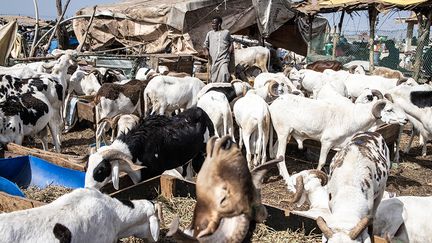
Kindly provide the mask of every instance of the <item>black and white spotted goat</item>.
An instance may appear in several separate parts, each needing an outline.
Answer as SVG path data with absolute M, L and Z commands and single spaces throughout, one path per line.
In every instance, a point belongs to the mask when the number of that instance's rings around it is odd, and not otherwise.
M 214 135 L 213 125 L 207 114 L 200 108 L 191 108 L 175 116 L 171 117 L 156 115 L 149 116 L 141 120 L 139 124 L 132 129 L 126 134 L 120 135 L 111 145 L 103 147 L 89 157 L 88 166 L 85 178 L 85 186 L 92 188 L 100 188 L 112 180 L 114 187 L 118 189 L 120 171 L 126 172 L 130 177 L 134 183 L 162 174 L 166 170 L 170 170 L 184 165 L 191 160 L 195 170 L 198 171 L 204 160 L 205 144 L 209 137 Z
M 371 132 L 360 132 L 355 135 L 346 146 L 335 155 L 331 163 L 329 180 L 327 186 L 330 214 L 326 216 L 317 218 L 317 223 L 328 242 L 371 242 L 372 230 L 372 225 L 375 214 L 383 196 L 390 168 L 389 150 L 383 138 L 379 133 Z
M 0 233 L 2 238 L 1 242 L 68 242 L 72 243 L 85 242 L 105 243 L 106 242 L 117 242 L 119 238 L 134 236 L 148 240 L 148 242 L 154 242 L 158 241 L 160 228 L 161 212 L 160 206 L 146 200 L 118 200 L 93 189 L 77 189 L 72 192 L 62 196 L 51 203 L 43 206 L 31 209 L 9 213 L 0 214 Z

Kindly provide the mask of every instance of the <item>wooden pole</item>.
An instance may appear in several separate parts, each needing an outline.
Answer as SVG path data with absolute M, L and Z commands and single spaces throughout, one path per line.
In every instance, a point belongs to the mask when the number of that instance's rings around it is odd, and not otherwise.
M 94 18 L 96 11 L 97 6 L 96 4 L 93 8 L 93 13 L 89 21 L 89 23 L 87 27 L 86 31 L 84 35 L 84 37 L 82 41 L 77 48 L 77 51 L 80 52 L 82 51 L 82 48 L 85 42 L 90 28 Z
M 35 10 L 35 14 L 36 22 L 35 27 L 34 36 L 31 49 L 29 56 L 29 57 L 33 57 L 35 52 L 36 42 L 38 34 L 39 26 L 39 20 L 38 5 L 37 0 L 33 0 Z
M 58 17 L 54 30 L 51 35 L 44 49 L 45 51 L 48 50 L 50 43 L 55 33 L 57 36 L 58 43 L 59 45 L 59 49 L 63 49 L 65 46 L 64 38 L 62 28 L 60 27 L 59 29 L 59 26 L 63 18 L 68 6 L 70 2 L 70 0 L 67 0 L 67 1 L 63 10 L 61 10 L 61 0 L 56 0 L 56 4 L 58 13 Z
M 413 35 L 414 23 L 410 21 L 409 23 L 408 21 L 407 33 L 407 37 L 406 41 L 405 52 L 410 51 L 411 47 L 412 39 Z
M 333 48 L 332 59 L 335 60 L 336 60 L 336 48 L 338 41 L 339 43 L 339 38 L 341 34 L 341 30 L 345 13 L 345 11 L 342 11 L 341 17 L 338 26 L 338 30 L 337 32 L 335 27 L 335 34 L 333 40 Z
M 420 72 L 421 68 L 423 65 L 423 52 L 424 46 L 428 45 L 432 16 L 432 11 L 428 11 L 426 15 L 426 13 L 418 13 L 419 35 L 418 44 L 416 50 L 414 64 L 414 73 L 413 77 L 418 83 L 418 80 L 420 76 Z M 426 19 L 423 18 L 423 15 L 425 15 Z
M 369 15 L 370 33 L 369 40 L 370 52 L 369 59 L 370 65 L 369 70 L 371 73 L 374 69 L 374 45 L 375 29 L 377 13 L 378 13 L 377 8 L 376 10 L 375 5 L 370 5 L 368 11 Z
M 312 34 L 313 22 L 314 16 L 310 14 L 308 14 L 309 29 L 308 38 L 308 45 L 307 52 L 306 63 L 308 63 L 311 55 L 312 53 Z

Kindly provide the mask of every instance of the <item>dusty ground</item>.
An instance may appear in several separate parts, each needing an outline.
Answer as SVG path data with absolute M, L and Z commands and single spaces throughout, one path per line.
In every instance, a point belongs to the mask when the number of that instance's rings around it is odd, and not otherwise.
M 401 154 L 401 162 L 393 166 L 388 180 L 387 187 L 387 191 L 395 192 L 399 195 L 414 195 L 423 196 L 432 195 L 432 148 L 428 144 L 428 156 L 424 157 L 421 156 L 421 148 L 418 143 L 418 137 L 415 137 L 412 148 L 408 154 Z M 90 123 L 82 123 L 64 136 L 62 150 L 64 154 L 85 155 L 89 152 L 89 145 L 95 142 L 94 133 Z M 295 207 L 288 203 L 287 200 L 290 196 L 287 192 L 286 188 L 277 170 L 272 170 L 266 179 L 262 192 L 262 196 L 263 202 L 277 207 L 291 210 Z M 296 173 L 305 169 L 312 169 L 317 166 L 317 162 L 295 162 L 291 161 L 287 163 L 289 174 Z M 298 151 L 295 147 L 287 147 L 287 156 L 290 156 L 306 160 L 305 151 Z M 405 148 L 409 140 L 410 128 L 408 125 L 404 130 L 401 143 L 401 148 Z M 32 147 L 33 146 L 41 148 L 39 141 L 28 141 L 27 139 L 23 145 Z M 308 238 L 308 242 L 319 242 L 319 238 Z M 123 242 L 139 242 L 132 239 Z M 255 242 L 263 242 L 261 239 Z M 51 151 L 53 151 L 51 144 Z

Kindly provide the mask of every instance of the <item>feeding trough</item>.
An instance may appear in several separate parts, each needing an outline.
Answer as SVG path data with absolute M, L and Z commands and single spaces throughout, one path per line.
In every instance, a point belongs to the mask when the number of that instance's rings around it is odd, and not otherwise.
M 16 191 L 16 185 L 21 188 L 26 188 L 30 186 L 36 186 L 40 188 L 44 188 L 50 185 L 56 185 L 71 188 L 77 188 L 84 187 L 84 183 L 85 173 L 80 171 L 62 167 L 33 156 L 21 156 L 13 158 L 0 159 L 0 176 L 4 178 L 2 185 L 4 189 L 0 187 L 4 191 Z M 18 192 L 13 194 L 14 195 L 20 196 Z M 9 184 L 6 180 L 10 181 Z

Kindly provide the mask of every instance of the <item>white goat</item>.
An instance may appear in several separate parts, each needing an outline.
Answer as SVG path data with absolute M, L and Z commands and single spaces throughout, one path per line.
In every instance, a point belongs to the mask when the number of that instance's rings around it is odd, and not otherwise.
M 93 189 L 77 189 L 72 192 L 61 197 L 49 204 L 39 207 L 31 209 L 9 213 L 0 214 L 0 233 L 4 242 L 72 242 L 76 243 L 81 242 L 116 242 L 120 238 L 135 236 L 149 240 L 151 242 L 156 242 L 159 236 L 160 224 L 158 217 L 160 210 L 159 206 L 154 206 L 150 201 L 144 200 L 124 200 L 120 201 Z
M 252 168 L 251 159 L 254 154 L 254 165 L 256 166 L 266 161 L 266 149 L 269 138 L 270 122 L 270 115 L 267 103 L 259 96 L 251 90 L 243 97 L 237 100 L 237 101 L 234 105 L 234 116 L 239 127 L 239 144 L 241 149 L 244 141 L 246 149 L 246 157 L 250 169 Z
M 150 106 L 152 106 L 151 114 L 161 114 L 159 115 L 170 114 L 174 111 L 181 108 L 186 109 L 196 106 L 198 93 L 205 85 L 200 79 L 193 77 L 186 77 L 182 78 L 167 76 L 157 76 L 150 80 L 144 91 L 144 98 L 145 110 L 144 114 L 148 114 L 150 110 Z
M 339 104 L 318 100 L 309 99 L 288 94 L 281 96 L 272 103 L 269 108 L 273 125 L 278 137 L 278 144 L 277 157 L 281 156 L 285 156 L 286 146 L 292 135 L 297 142 L 299 150 L 303 148 L 303 141 L 306 139 L 313 139 L 321 142 L 321 148 L 319 161 L 317 169 L 321 169 L 324 166 L 329 150 L 334 147 L 339 148 L 348 142 L 351 136 L 357 132 L 368 130 L 378 118 L 387 123 L 407 124 L 407 119 L 404 113 L 399 114 L 394 111 L 391 102 L 382 100 L 373 102 L 366 104 L 351 104 L 344 102 Z M 284 162 L 278 164 L 279 172 L 290 187 L 289 175 Z
M 406 196 L 402 196 L 400 197 L 395 197 L 387 199 L 381 201 L 376 213 L 373 227 L 374 229 L 374 234 L 389 238 L 395 242 L 409 242 L 413 243 L 432 242 L 432 226 L 429 221 L 432 216 L 431 210 L 430 209 L 432 205 L 432 197 Z
M 198 99 L 197 106 L 203 109 L 207 114 L 211 120 L 213 124 L 216 136 L 221 137 L 229 134 L 234 138 L 234 129 L 232 113 L 229 102 L 224 93 L 219 92 L 215 91 L 209 91 L 203 95 Z
M 367 231 L 368 226 L 372 225 L 375 214 L 383 195 L 389 173 L 390 167 L 389 151 L 384 139 L 380 134 L 373 132 L 360 132 L 353 136 L 350 142 L 340 151 L 334 157 L 330 166 L 330 174 L 327 189 L 329 197 L 329 204 L 330 214 L 325 220 L 321 217 L 317 217 L 317 223 L 323 234 L 323 242 L 371 242 L 372 232 L 369 235 Z

